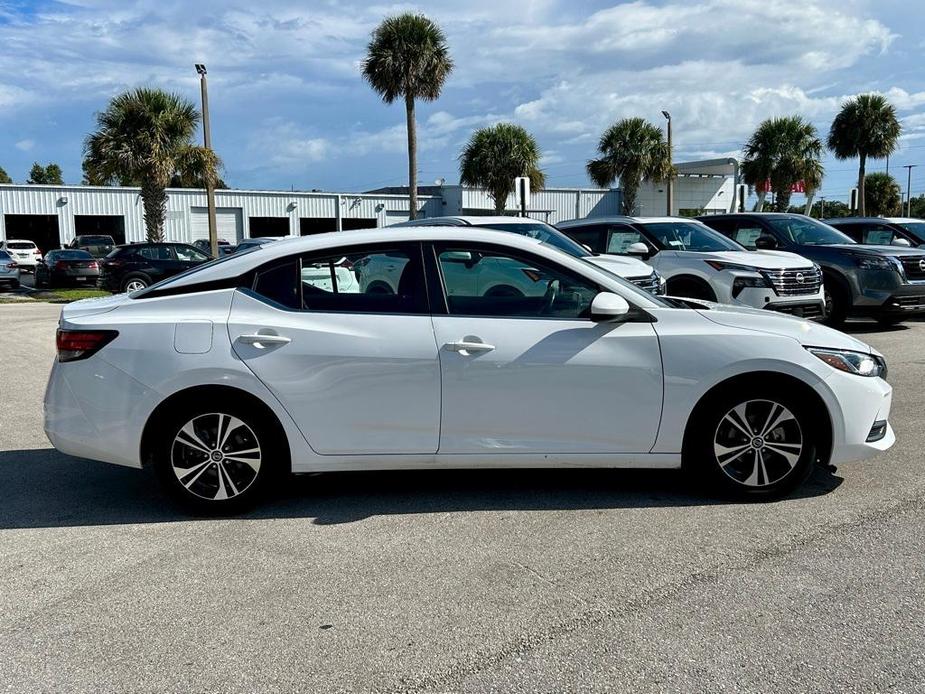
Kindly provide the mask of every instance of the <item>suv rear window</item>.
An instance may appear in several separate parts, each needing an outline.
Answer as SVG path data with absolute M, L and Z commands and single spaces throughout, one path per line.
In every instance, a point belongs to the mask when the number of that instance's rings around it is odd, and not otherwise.
M 80 236 L 78 239 L 78 243 L 85 245 L 97 245 L 101 244 L 105 245 L 108 244 L 110 245 L 115 244 L 113 238 L 109 236 Z
M 32 242 L 25 241 L 27 242 L 9 242 L 6 244 L 8 248 L 18 250 L 33 250 L 37 248 L 35 244 Z

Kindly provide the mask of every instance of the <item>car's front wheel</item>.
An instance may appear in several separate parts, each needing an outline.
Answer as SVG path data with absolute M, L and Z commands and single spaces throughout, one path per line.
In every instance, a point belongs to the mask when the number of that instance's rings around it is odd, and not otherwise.
M 185 505 L 201 512 L 219 514 L 235 512 L 252 505 L 283 466 L 282 442 L 277 431 L 268 418 L 250 408 L 231 403 L 212 407 L 198 406 L 183 408 L 169 416 L 157 432 L 154 447 L 154 465 L 160 479 L 172 496 Z
M 814 416 L 807 403 L 793 394 L 765 388 L 748 395 L 737 389 L 708 403 L 703 411 L 692 421 L 685 453 L 685 466 L 705 474 L 708 480 L 722 492 L 755 497 L 775 497 L 785 495 L 805 481 L 811 471 L 816 455 Z

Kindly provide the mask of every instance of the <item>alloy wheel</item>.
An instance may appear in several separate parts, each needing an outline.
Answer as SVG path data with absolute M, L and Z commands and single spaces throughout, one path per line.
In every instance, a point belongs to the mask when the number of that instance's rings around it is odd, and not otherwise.
M 129 293 L 143 289 L 148 286 L 143 280 L 137 279 L 131 279 L 126 284 L 126 292 Z
M 713 451 L 721 470 L 734 481 L 747 487 L 765 487 L 779 482 L 789 475 L 799 461 L 804 449 L 803 433 L 795 416 L 786 406 L 772 400 L 758 399 L 744 402 L 729 410 L 721 419 L 714 434 Z
M 181 427 L 174 438 L 171 449 L 171 467 L 178 481 L 190 494 L 211 501 L 220 501 L 234 498 L 245 492 L 257 479 L 261 466 L 261 446 L 253 429 L 241 419 L 225 413 L 210 413 L 196 416 Z

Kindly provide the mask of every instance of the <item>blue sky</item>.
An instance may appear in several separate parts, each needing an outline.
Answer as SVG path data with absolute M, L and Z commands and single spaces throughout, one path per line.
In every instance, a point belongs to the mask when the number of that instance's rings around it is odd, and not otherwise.
M 549 185 L 589 186 L 584 169 L 602 129 L 617 118 L 639 115 L 662 124 L 661 109 L 673 113 L 677 160 L 736 155 L 757 122 L 771 115 L 801 113 L 825 133 L 843 98 L 861 91 L 881 91 L 897 105 L 905 130 L 901 149 L 889 163 L 905 188 L 904 164 L 924 164 L 913 172 L 913 194 L 925 192 L 925 3 L 902 0 L 643 0 L 627 3 L 545 0 L 365 4 L 344 0 L 302 1 L 77 0 L 38 2 L 0 0 L 0 163 L 16 181 L 24 181 L 33 160 L 60 162 L 67 182 L 79 182 L 82 142 L 109 97 L 130 86 L 155 85 L 179 92 L 198 102 L 198 82 L 192 63 L 205 62 L 209 67 L 214 146 L 225 162 L 224 178 L 234 187 L 358 190 L 406 182 L 404 107 L 384 105 L 360 78 L 358 66 L 371 30 L 384 15 L 408 9 L 422 10 L 445 28 L 456 65 L 440 100 L 419 105 L 420 181 L 458 180 L 458 153 L 472 129 L 501 120 L 516 121 L 534 133 L 542 147 Z M 823 195 L 846 200 L 857 164 L 827 159 Z

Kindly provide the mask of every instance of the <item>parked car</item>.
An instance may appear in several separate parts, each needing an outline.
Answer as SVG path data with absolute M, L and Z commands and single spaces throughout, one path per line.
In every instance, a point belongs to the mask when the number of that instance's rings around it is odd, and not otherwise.
M 20 270 L 33 271 L 36 265 L 42 258 L 42 252 L 32 240 L 13 239 L 0 242 L 0 250 L 6 251 L 17 264 Z
M 100 286 L 115 293 L 120 292 L 133 292 L 211 260 L 209 256 L 191 245 L 179 243 L 141 243 L 122 245 L 117 247 L 100 262 Z
M 857 243 L 873 245 L 890 245 L 904 247 L 917 247 L 925 245 L 925 221 L 901 218 L 857 217 L 824 219 L 822 221 L 844 233 Z
M 0 250 L 0 284 L 4 285 L 9 289 L 17 289 L 20 285 L 20 270 L 17 261 L 13 259 L 9 252 L 4 250 Z
M 767 249 L 781 249 L 798 253 L 822 267 L 827 309 L 827 321 L 832 325 L 840 325 L 848 316 L 865 316 L 874 318 L 884 325 L 897 324 L 909 316 L 925 313 L 925 251 L 895 246 L 858 244 L 848 236 L 828 225 L 804 215 L 784 213 L 742 213 L 701 217 L 703 222 L 750 248 Z
M 224 258 L 136 293 L 71 303 L 63 308 L 57 336 L 57 356 L 45 395 L 45 430 L 53 445 L 64 453 L 138 468 L 152 467 L 172 494 L 203 511 L 226 512 L 250 504 L 276 475 L 317 471 L 465 467 L 686 467 L 713 489 L 750 496 L 778 496 L 800 486 L 816 461 L 839 464 L 877 454 L 895 443 L 889 419 L 892 392 L 882 356 L 861 341 L 818 324 L 768 312 L 657 297 L 586 261 L 520 235 L 470 227 L 425 227 L 369 230 L 295 238 Z M 339 291 L 335 272 L 330 291 L 303 284 L 301 269 L 387 254 L 403 256 L 403 271 L 396 294 Z M 479 264 L 497 260 L 510 275 L 526 275 L 542 289 L 527 296 L 491 296 L 478 285 Z
M 112 236 L 106 235 L 78 235 L 69 243 L 67 247 L 73 249 L 78 249 L 86 251 L 96 258 L 104 258 L 112 251 L 116 244 Z
M 622 277 L 651 293 L 664 294 L 665 286 L 664 280 L 653 268 L 636 258 L 609 254 L 591 249 L 575 242 L 554 227 L 540 221 L 520 217 L 500 216 L 445 216 L 414 220 L 391 225 L 391 227 L 447 226 L 473 226 L 515 233 L 547 243 L 575 257 L 580 257 Z
M 235 252 L 236 247 L 225 239 L 217 239 L 218 246 L 219 258 Z M 207 239 L 197 239 L 192 242 L 193 247 L 194 246 L 211 257 L 211 242 Z
M 100 275 L 99 263 L 90 253 L 84 250 L 66 249 L 56 249 L 48 252 L 43 260 L 36 265 L 34 283 L 35 288 L 40 288 L 73 285 L 81 285 L 96 286 Z
M 259 247 L 288 237 L 275 236 L 273 237 L 255 237 L 242 240 L 236 247 L 234 252 L 239 252 L 247 250 L 254 247 Z
M 614 216 L 566 221 L 556 225 L 567 235 L 599 252 L 631 254 L 644 258 L 667 280 L 667 291 L 669 295 L 778 311 L 813 319 L 821 318 L 825 312 L 821 272 L 812 262 L 791 253 L 755 253 L 728 239 L 696 220 L 668 217 L 639 218 Z

